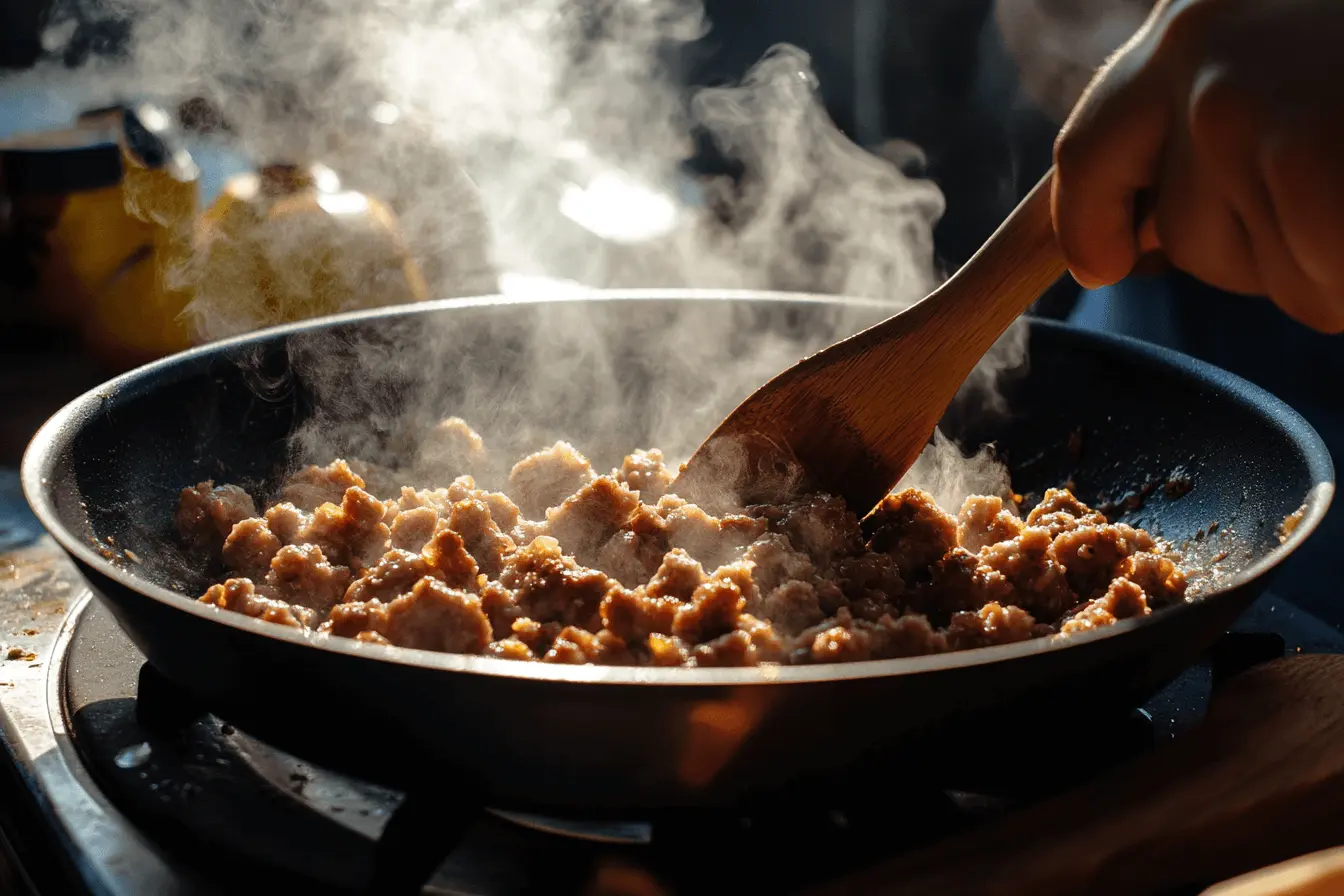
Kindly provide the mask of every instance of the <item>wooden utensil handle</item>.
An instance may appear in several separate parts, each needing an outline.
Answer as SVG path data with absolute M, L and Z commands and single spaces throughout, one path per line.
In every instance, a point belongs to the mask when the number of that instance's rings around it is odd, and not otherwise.
M 1335 896 L 1344 892 L 1344 847 L 1310 854 L 1224 882 L 1204 891 L 1200 896 Z
M 972 334 L 962 333 L 962 340 L 974 339 L 983 345 L 980 354 L 1047 289 L 1068 270 L 1055 238 L 1051 212 L 1051 196 L 1055 170 L 1052 166 L 977 252 L 945 283 L 926 300 L 939 310 L 938 314 L 961 328 L 973 323 Z M 993 300 L 990 304 L 983 301 L 986 294 Z
M 1262 665 L 1230 680 L 1215 696 L 1205 719 L 1188 733 L 1059 797 L 1015 813 L 952 840 L 855 874 L 815 892 L 822 893 L 966 894 L 975 896 L 1027 896 L 1031 894 L 1117 896 L 1165 892 L 1181 886 L 1203 886 L 1317 849 L 1344 843 L 1344 656 L 1303 656 Z M 1060 774 L 1087 760 L 1060 743 Z

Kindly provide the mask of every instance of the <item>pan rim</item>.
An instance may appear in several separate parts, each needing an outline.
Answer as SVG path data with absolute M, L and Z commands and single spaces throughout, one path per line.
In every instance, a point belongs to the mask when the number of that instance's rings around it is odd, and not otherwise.
M 799 685 L 937 672 L 1020 659 L 1115 638 L 1175 616 L 1198 611 L 1202 603 L 1215 602 L 1276 568 L 1314 532 L 1330 507 L 1335 489 L 1334 464 L 1320 435 L 1298 412 L 1265 390 L 1232 373 L 1176 351 L 1117 334 L 1087 330 L 1055 321 L 1032 319 L 1031 327 L 1068 332 L 1099 346 L 1117 348 L 1180 371 L 1252 406 L 1290 434 L 1302 452 L 1314 484 L 1303 498 L 1304 516 L 1289 537 L 1222 585 L 1191 601 L 1089 632 L 925 656 L 831 664 L 700 669 L 527 663 L 486 656 L 451 654 L 374 644 L 288 628 L 199 603 L 189 596 L 143 580 L 102 556 L 62 524 L 46 485 L 48 472 L 83 420 L 108 397 L 162 370 L 269 338 L 371 320 L 478 307 L 606 302 L 739 300 L 886 309 L 891 306 L 879 300 L 775 291 L 692 289 L 594 290 L 563 295 L 532 297 L 489 295 L 448 299 L 332 315 L 268 328 L 197 347 L 130 370 L 78 396 L 50 417 L 30 440 L 19 471 L 25 498 L 44 529 L 74 560 L 130 592 L 207 621 L 308 649 L 325 650 L 373 662 L 389 662 L 431 670 L 552 683 L 697 687 L 714 687 L 793 683 Z

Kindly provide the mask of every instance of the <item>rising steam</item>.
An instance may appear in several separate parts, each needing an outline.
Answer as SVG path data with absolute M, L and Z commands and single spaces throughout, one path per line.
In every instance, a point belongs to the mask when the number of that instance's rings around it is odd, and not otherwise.
M 938 281 L 931 230 L 945 208 L 938 188 L 851 144 L 826 117 L 806 53 L 785 45 L 774 49 L 736 86 L 700 90 L 689 100 L 666 61 L 708 27 L 698 0 L 380 0 L 374 4 L 343 0 L 102 0 L 109 11 L 136 17 L 129 59 L 97 74 L 105 91 L 171 102 L 202 96 L 220 110 L 253 160 L 325 162 L 350 186 L 388 200 L 435 296 L 487 294 L 529 275 L 606 288 L 667 286 L 786 290 L 857 296 L 885 302 L 885 312 L 826 309 L 802 333 L 776 309 L 661 312 L 614 323 L 609 312 L 558 305 L 529 311 L 500 328 L 486 320 L 409 330 L 360 346 L 314 338 L 296 350 L 302 376 L 317 398 L 317 416 L 296 440 L 297 459 L 326 461 L 335 453 L 379 452 L 406 441 L 448 411 L 508 436 L 504 450 L 530 450 L 563 436 L 598 454 L 632 449 L 629 416 L 639 413 L 638 437 L 683 457 L 738 400 L 789 363 L 924 296 Z M 939 440 L 914 473 L 952 503 L 969 491 L 1003 493 L 1003 470 Z M 209 339 L 249 328 L 234 290 L 201 286 L 191 310 L 201 334 Z M 999 372 L 1025 362 L 1025 329 L 1014 326 L 982 363 L 963 394 L 993 408 Z M 745 171 L 741 178 L 691 179 L 682 170 L 698 128 Z M 644 367 L 656 382 L 631 399 L 631 364 Z M 623 432 L 625 441 L 593 447 L 598 433 Z M 387 407 L 392 394 L 413 396 Z

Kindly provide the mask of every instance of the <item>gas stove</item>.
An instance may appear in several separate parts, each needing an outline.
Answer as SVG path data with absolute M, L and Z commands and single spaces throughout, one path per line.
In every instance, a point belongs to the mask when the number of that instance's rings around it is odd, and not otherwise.
M 295 892 L 493 894 L 560 892 L 629 896 L 703 891 L 709 880 L 718 888 L 796 891 L 852 868 L 947 837 L 1054 792 L 1049 767 L 1018 777 L 1017 792 L 966 792 L 933 786 L 911 791 L 907 778 L 898 802 L 865 794 L 824 812 L 712 813 L 686 812 L 632 819 L 545 818 L 490 810 L 471 798 L 470 780 L 457 792 L 401 793 L 332 773 L 276 750 L 208 714 L 150 668 L 69 561 L 28 515 L 12 471 L 0 471 L 0 658 L 0 740 L 5 750 L 0 774 L 0 893 L 207 894 L 231 892 L 262 879 Z M 1095 772 L 1179 734 L 1200 718 L 1209 694 L 1223 677 L 1285 652 L 1344 652 L 1344 636 L 1271 596 L 1264 597 L 1206 657 L 1144 707 L 1092 730 L 1071 732 L 1074 748 L 1096 758 Z M 724 862 L 745 855 L 756 857 L 750 864 Z

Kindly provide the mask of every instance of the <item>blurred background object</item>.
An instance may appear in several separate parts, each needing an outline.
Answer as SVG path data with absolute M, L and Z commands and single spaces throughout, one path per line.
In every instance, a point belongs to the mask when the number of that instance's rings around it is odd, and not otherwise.
M 219 272 L 243 231 L 252 234 L 252 263 L 264 244 L 256 202 L 238 202 L 239 191 L 299 166 L 320 164 L 363 204 L 397 296 L 363 296 L 371 302 L 599 285 L 714 285 L 873 293 L 908 302 L 927 289 L 919 230 L 932 228 L 932 267 L 946 273 L 974 251 L 1046 167 L 1054 125 L 1019 88 L 1015 65 L 998 36 L 991 0 L 836 0 L 707 0 L 699 25 L 686 17 L 697 4 L 660 0 L 658 18 L 631 24 L 627 6 L 584 0 L 568 69 L 518 76 L 518 90 L 553 89 L 569 115 L 612 143 L 554 140 L 565 128 L 538 120 L 538 133 L 510 143 L 493 121 L 443 121 L 442 109 L 464 109 L 488 119 L 490 95 L 473 107 L 472 84 L 432 82 L 390 102 L 387 75 L 360 71 L 355 56 L 378 37 L 375 27 L 328 45 L 304 47 L 325 16 L 347 16 L 344 6 L 269 0 L 238 8 L 184 0 L 155 4 L 98 0 L 9 0 L 0 17 L 0 139 L 10 145 L 0 172 L 0 366 L 0 392 L 26 393 L 36 381 L 59 395 L 202 338 L 230 333 Z M 722 94 L 714 121 L 692 116 L 685 146 L 668 144 L 661 120 L 680 114 L 659 104 L 702 88 L 737 84 L 781 41 L 804 50 L 823 114 L 873 157 L 868 163 L 848 156 L 783 86 L 763 77 L 746 93 Z M 130 59 L 144 69 L 163 62 L 168 92 L 148 97 L 124 87 L 114 73 Z M 269 300 L 256 324 L 288 319 L 277 303 L 303 315 L 356 305 L 349 283 L 343 299 Z M 515 33 L 485 32 L 466 51 L 494 39 L 504 82 L 515 59 L 553 49 L 548 39 L 509 47 Z M 310 183 L 288 186 L 306 198 L 279 203 L 294 220 L 332 223 Z M 503 125 L 526 131 L 545 107 L 503 95 Z M 202 79 L 197 56 L 233 39 L 256 59 L 226 59 Z M 19 405 L 4 455 L 12 459 L 41 415 Z M 684 158 L 684 176 L 669 181 L 640 165 L 642 153 Z M 633 90 L 594 101 L 578 91 L 613 82 L 609 70 L 624 70 Z M 1062 317 L 1078 292 L 1065 280 L 1036 311 Z M 454 4 L 406 0 L 387 6 L 432 18 Z M 391 48 L 408 60 L 437 46 L 431 36 Z M 331 229 L 304 248 L 313 259 L 340 241 Z M 75 334 L 85 347 L 76 359 L 49 360 Z M 751 140 L 753 127 L 766 135 L 755 145 L 726 147 L 725 136 Z M 691 225 L 704 228 L 709 242 L 677 242 Z M 444 138 L 444 127 L 485 135 L 473 142 Z M 793 62 L 775 55 L 768 76 L 777 79 Z M 756 117 L 738 127 L 725 119 L 737 108 Z M 257 121 L 271 122 L 275 133 L 258 134 Z M 257 42 L 266 27 L 282 37 Z M 435 73 L 434 59 L 412 67 Z M 211 270 L 204 298 L 196 287 Z M 435 106 L 436 91 L 453 102 Z
M 0 168 L 8 201 L 7 230 L 11 313 L 18 319 L 72 328 L 80 334 L 88 350 L 111 369 L 126 368 L 185 348 L 190 344 L 180 315 L 188 297 L 168 281 L 166 270 L 184 255 L 183 241 L 195 212 L 197 172 L 189 157 L 173 144 L 166 114 L 152 106 L 93 110 L 70 128 L 17 135 L 0 143 Z
M 423 301 L 428 298 L 423 276 L 407 249 L 392 211 L 381 200 L 343 187 L 336 172 L 323 165 L 265 164 L 257 172 L 233 176 L 197 222 L 189 271 L 183 274 L 194 294 L 185 315 L 197 323 L 197 331 L 219 336 L 240 334 L 258 326 L 270 326 L 346 311 Z
M 699 39 L 670 42 L 664 63 L 687 88 L 737 82 L 770 47 L 783 41 L 801 47 L 810 57 L 826 112 L 850 139 L 884 157 L 893 144 L 917 147 L 897 161 L 908 174 L 930 178 L 947 199 L 933 232 L 940 269 L 952 270 L 969 256 L 1043 170 L 1053 129 L 1018 88 L 1015 67 L 998 38 L 990 0 L 954 0 L 936 5 L 897 0 L 845 0 L 823 5 L 797 0 L 708 0 L 704 11 L 709 24 Z M 499 285 L 480 234 L 491 226 L 477 220 L 477 240 L 430 234 L 444 216 L 426 213 L 403 195 L 409 188 L 397 182 L 397 171 L 440 170 L 458 181 L 454 192 L 470 201 L 475 192 L 456 164 L 431 165 L 403 158 L 381 170 L 364 163 L 383 133 L 430 126 L 410 111 L 370 98 L 371 115 L 352 116 L 339 145 L 325 146 L 318 160 L 339 172 L 348 185 L 389 204 L 433 295 L 490 292 Z M 135 23 L 116 14 L 139 7 L 82 0 L 13 0 L 9 41 L 0 52 L 0 64 L 18 70 L 43 60 L 77 72 L 129 53 Z M 256 167 L 231 137 L 230 123 L 208 97 L 179 97 L 174 113 L 201 173 L 199 208 L 208 207 L 222 184 L 230 175 Z M 62 126 L 83 109 L 70 84 L 38 89 L 31 81 L 7 88 L 0 78 L 0 134 Z M 254 89 L 279 111 L 300 121 L 309 102 L 294 83 L 238 85 L 237 90 Z M 712 149 L 704 141 L 688 152 L 691 167 L 718 172 Z M 432 154 L 434 141 L 396 138 L 388 150 L 417 145 Z M 339 70 L 341 53 L 311 54 Z M 422 195 L 437 185 L 421 183 L 413 187 Z

